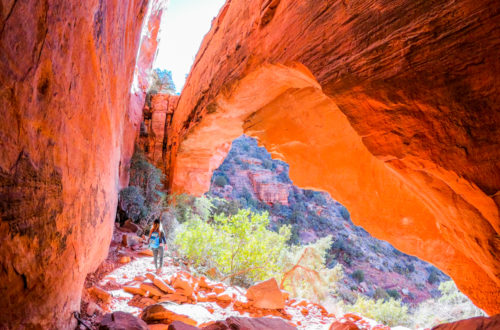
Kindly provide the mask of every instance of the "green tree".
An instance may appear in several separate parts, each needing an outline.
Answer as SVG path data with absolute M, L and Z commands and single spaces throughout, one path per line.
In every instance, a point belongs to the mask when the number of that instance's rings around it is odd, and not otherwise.
M 289 291 L 292 296 L 298 296 L 319 302 L 337 289 L 337 284 L 343 276 L 343 270 L 341 265 L 337 264 L 334 268 L 330 269 L 325 266 L 325 259 L 327 252 L 331 245 L 332 241 L 332 236 L 326 236 L 304 246 L 295 246 L 291 248 L 289 253 L 284 259 L 284 269 L 286 270 L 281 279 L 281 287 Z
M 215 215 L 212 223 L 205 222 L 198 216 L 191 217 L 181 228 L 175 240 L 180 252 L 190 259 L 196 266 L 216 267 L 223 276 L 230 278 L 231 282 L 245 285 L 249 285 L 256 281 L 263 280 L 280 274 L 282 270 L 279 261 L 286 249 L 286 243 L 290 236 L 290 226 L 281 227 L 278 233 L 268 230 L 269 219 L 267 213 L 257 214 L 247 210 L 241 210 L 236 214 L 230 217 L 223 214 Z
M 131 160 L 130 171 L 130 178 L 129 187 L 121 190 L 119 198 L 119 206 L 126 212 L 128 217 L 132 219 L 136 222 L 141 222 L 144 224 L 149 224 L 155 219 L 159 217 L 163 209 L 165 200 L 165 194 L 161 191 L 162 187 L 162 181 L 164 177 L 161 170 L 152 165 L 136 145 L 134 153 Z

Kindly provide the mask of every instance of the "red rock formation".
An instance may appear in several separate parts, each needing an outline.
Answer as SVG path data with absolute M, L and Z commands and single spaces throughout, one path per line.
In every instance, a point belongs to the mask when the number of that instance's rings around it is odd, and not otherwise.
M 261 171 L 259 172 L 247 172 L 247 176 L 248 175 L 255 193 L 258 199 L 266 203 L 277 203 L 285 205 L 288 205 L 289 185 L 284 183 L 273 181 L 275 180 L 268 180 L 274 177 L 271 171 Z
M 485 317 L 478 317 L 462 320 L 455 322 L 441 324 L 432 328 L 432 330 L 492 330 L 500 328 L 500 314 L 494 316 L 489 318 Z
M 114 221 L 119 186 L 127 181 L 127 156 L 131 153 L 138 123 L 136 119 L 142 108 L 143 93 L 139 88 L 134 96 L 130 94 L 137 54 L 141 38 L 141 27 L 148 11 L 147 1 L 133 0 L 112 2 L 92 0 L 86 1 L 30 0 L 26 1 L 3 1 L 0 7 L 0 151 L 0 297 L 0 328 L 70 329 L 74 324 L 73 311 L 79 311 L 81 291 L 86 274 L 95 269 L 107 254 Z M 146 70 L 148 59 L 141 54 L 141 67 Z M 150 29 L 144 40 L 154 36 Z M 161 14 L 153 11 L 153 16 Z
M 350 210 L 354 221 L 379 238 L 389 241 L 401 250 L 428 260 L 449 274 L 472 300 L 489 313 L 500 313 L 500 218 L 499 214 L 500 166 L 499 128 L 500 18 L 499 2 L 494 0 L 434 1 L 409 1 L 389 2 L 381 0 L 323 1 L 304 2 L 289 0 L 247 2 L 234 0 L 227 2 L 203 42 L 175 112 L 168 139 L 171 161 L 170 184 L 173 190 L 200 194 L 208 189 L 211 173 L 223 160 L 230 141 L 244 132 L 257 138 L 275 156 L 289 163 L 291 178 L 299 186 L 327 191 Z
M 168 139 L 168 133 L 171 123 L 174 109 L 176 108 L 179 97 L 178 95 L 164 94 L 151 95 L 150 101 L 150 105 L 146 105 L 144 109 L 144 127 L 146 131 L 141 133 L 141 137 L 140 141 L 142 149 L 153 163 L 164 171 L 164 173 L 169 173 L 168 168 L 164 167 L 170 162 L 166 162 L 164 158 L 171 154 L 164 148 L 165 143 Z

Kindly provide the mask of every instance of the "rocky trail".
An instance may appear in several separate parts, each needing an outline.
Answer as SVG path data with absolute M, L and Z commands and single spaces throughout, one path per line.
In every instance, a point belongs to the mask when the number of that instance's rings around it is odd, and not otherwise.
M 143 238 L 117 229 L 114 234 L 108 257 L 95 273 L 89 274 L 82 297 L 82 306 L 80 318 L 84 324 L 79 325 L 79 329 L 118 329 L 122 327 L 133 329 L 247 329 L 364 329 L 381 330 L 390 328 L 354 314 L 339 316 L 329 313 L 323 306 L 304 300 L 290 298 L 288 293 L 280 290 L 275 280 L 271 279 L 257 284 L 247 289 L 231 286 L 202 277 L 194 277 L 188 270 L 188 266 L 174 258 L 170 252 L 166 252 L 162 272 L 154 275 L 154 265 L 151 251 L 146 249 Z

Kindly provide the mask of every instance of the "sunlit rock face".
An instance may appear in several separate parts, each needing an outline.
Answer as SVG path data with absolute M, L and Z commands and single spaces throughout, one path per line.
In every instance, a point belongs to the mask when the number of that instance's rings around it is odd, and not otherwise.
M 407 1 L 391 2 L 379 0 L 325 1 L 295 1 L 291 0 L 255 1 L 232 0 L 226 3 L 203 42 L 174 113 L 168 139 L 170 187 L 173 191 L 200 194 L 208 190 L 212 171 L 219 166 L 229 149 L 230 141 L 244 133 L 253 136 L 275 156 L 289 163 L 291 179 L 299 186 L 327 191 L 351 211 L 353 221 L 377 237 L 388 241 L 401 250 L 428 260 L 453 277 L 459 287 L 480 307 L 491 314 L 500 312 L 500 219 L 499 215 L 500 163 L 500 85 L 498 77 L 500 72 L 499 2 L 494 0 L 436 1 Z
M 178 95 L 160 93 L 158 94 L 150 95 L 144 107 L 143 116 L 143 122 L 141 123 L 140 136 L 138 141 L 141 148 L 145 153 L 153 164 L 159 168 L 165 173 L 169 173 L 169 170 L 166 166 L 170 163 L 168 158 L 171 154 L 166 148 L 167 146 L 166 141 L 168 141 L 170 128 L 174 111 L 177 105 L 179 97 Z
M 144 95 L 139 87 L 130 94 L 141 36 L 141 28 L 148 12 L 148 2 L 142 0 L 102 1 L 28 0 L 24 1 L 3 1 L 0 7 L 0 151 L 0 311 L 0 328 L 71 329 L 76 322 L 71 312 L 79 310 L 81 291 L 86 274 L 91 271 L 106 257 L 114 221 L 119 186 L 127 181 L 127 155 L 131 154 L 138 125 L 136 113 L 142 113 Z M 147 71 L 148 54 L 141 54 L 139 67 Z M 154 36 L 156 26 L 151 24 L 143 42 Z M 150 10 L 155 18 L 160 12 Z

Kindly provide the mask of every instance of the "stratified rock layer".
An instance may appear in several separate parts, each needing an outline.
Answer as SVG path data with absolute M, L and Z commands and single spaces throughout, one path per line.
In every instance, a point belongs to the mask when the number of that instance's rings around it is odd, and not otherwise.
M 325 190 L 350 210 L 354 221 L 379 238 L 393 243 L 398 249 L 430 261 L 454 278 L 460 288 L 477 304 L 491 314 L 500 312 L 500 219 L 499 215 L 500 165 L 500 85 L 498 77 L 500 72 L 500 2 L 493 0 L 392 1 L 375 0 L 329 1 L 295 1 L 291 0 L 253 1 L 233 0 L 226 3 L 203 42 L 181 96 L 168 133 L 168 142 L 170 186 L 174 191 L 200 194 L 208 189 L 213 169 L 218 167 L 229 149 L 229 143 L 244 132 L 255 137 L 276 157 L 289 163 L 292 181 L 301 187 Z
M 106 257 L 114 220 L 119 186 L 127 183 L 127 162 L 131 155 L 145 95 L 139 83 L 155 53 L 144 52 L 137 56 L 141 38 L 141 28 L 148 12 L 153 18 L 144 35 L 142 48 L 151 50 L 145 43 L 155 43 L 161 11 L 158 1 L 152 1 L 150 11 L 145 0 L 101 1 L 30 0 L 26 1 L 2 1 L 0 8 L 0 217 L 0 328 L 69 329 L 76 325 L 72 313 L 79 310 L 81 291 L 86 274 L 94 269 Z M 130 94 L 137 57 L 139 61 L 134 94 Z

